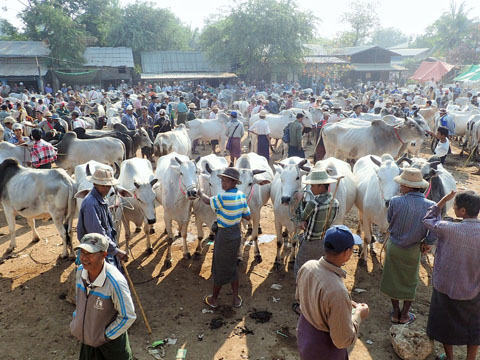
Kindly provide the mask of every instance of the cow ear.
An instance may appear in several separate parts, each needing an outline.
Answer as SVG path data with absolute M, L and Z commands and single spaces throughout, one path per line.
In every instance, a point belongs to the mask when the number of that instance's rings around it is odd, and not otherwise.
M 380 167 L 381 166 L 381 162 L 376 159 L 375 157 L 371 156 L 370 157 L 371 161 L 376 165 Z
M 86 189 L 81 191 L 80 191 L 75 194 L 74 197 L 78 199 L 82 199 L 86 197 L 91 190 L 92 189 Z
M 208 173 L 211 174 L 212 172 L 212 170 L 209 163 L 207 161 L 205 167 Z
M 272 182 L 269 180 L 262 180 L 254 179 L 254 183 L 260 185 L 260 186 L 269 184 Z
M 115 185 L 115 190 L 118 195 L 125 198 L 131 198 L 135 196 L 131 193 L 131 192 L 124 188 L 118 185 L 116 187 Z
M 153 187 L 158 181 L 157 177 L 156 179 L 155 177 L 154 179 L 150 181 L 150 185 Z
M 134 182 L 134 186 L 138 189 L 140 186 L 135 180 Z

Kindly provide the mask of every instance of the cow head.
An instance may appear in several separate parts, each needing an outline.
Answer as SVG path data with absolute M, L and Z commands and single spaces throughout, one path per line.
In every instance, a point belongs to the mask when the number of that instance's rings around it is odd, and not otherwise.
M 379 188 L 380 196 L 385 207 L 388 208 L 391 199 L 398 194 L 399 190 L 399 185 L 393 180 L 396 176 L 400 175 L 400 170 L 398 165 L 390 155 L 383 155 L 379 161 L 378 157 L 370 156 L 371 161 L 377 166 L 375 169 L 378 179 Z
M 155 207 L 155 198 L 156 200 L 155 188 L 158 187 L 158 179 L 154 178 L 152 174 L 150 182 L 139 182 L 134 179 L 134 189 L 130 190 L 133 194 L 133 196 L 137 201 L 138 205 L 142 212 L 148 223 L 149 224 L 153 224 L 156 222 Z
M 151 147 L 153 144 L 147 132 L 144 128 L 139 128 L 135 133 L 133 137 L 134 142 L 140 147 Z
M 311 168 L 312 167 L 306 166 L 308 160 L 304 159 L 296 164 L 291 164 L 279 163 L 275 170 L 280 178 L 281 184 L 281 202 L 284 206 L 290 204 L 293 195 L 296 191 L 300 191 L 302 187 L 302 177 L 310 172 Z
M 181 158 L 176 156 L 171 158 L 171 166 L 179 175 L 179 184 L 181 192 L 190 200 L 194 200 L 197 196 L 198 190 L 198 173 L 197 168 L 194 161 L 191 160 L 186 157 Z
M 271 183 L 271 180 L 265 178 L 260 175 L 266 172 L 266 170 L 256 170 L 240 168 L 238 170 L 240 174 L 240 178 L 241 184 L 237 184 L 237 188 L 244 193 L 247 199 L 255 192 L 255 185 L 261 186 L 266 185 Z
M 405 142 L 409 142 L 413 141 L 417 139 L 423 139 L 425 136 L 425 130 L 414 120 L 410 118 L 405 117 L 404 123 L 396 127 L 399 135 Z
M 208 174 L 201 174 L 201 181 L 203 182 L 202 187 L 205 192 L 208 196 L 214 196 L 218 194 L 223 191 L 221 183 L 221 179 L 218 175 L 222 174 L 226 167 L 212 169 L 212 168 L 208 162 L 205 164 L 205 168 Z

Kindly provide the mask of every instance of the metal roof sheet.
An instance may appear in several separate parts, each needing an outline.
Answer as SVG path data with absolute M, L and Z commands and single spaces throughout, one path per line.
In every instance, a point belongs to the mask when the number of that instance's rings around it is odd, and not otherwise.
M 308 64 L 347 64 L 348 62 L 337 57 L 330 57 L 310 56 L 304 58 L 304 62 Z
M 25 77 L 38 76 L 39 74 L 37 66 L 35 63 L 6 63 L 0 62 L 0 77 L 4 76 L 5 77 Z M 40 71 L 42 76 L 46 75 L 47 71 L 48 71 L 47 67 L 42 64 L 40 66 Z
M 141 80 L 147 79 L 152 80 L 191 80 L 212 79 L 224 79 L 237 77 L 236 74 L 227 72 L 221 73 L 213 73 L 209 72 L 207 73 L 169 73 L 155 74 L 151 74 L 141 73 Z
M 50 49 L 43 42 L 37 41 L 0 41 L 0 57 L 32 57 L 39 56 L 37 57 L 48 56 L 50 53 Z
M 359 64 L 351 64 L 352 67 L 354 71 L 404 71 L 407 69 L 403 67 L 398 65 L 392 64 L 377 64 L 373 63 L 369 64 L 357 63 Z
M 155 51 L 153 52 L 142 52 L 141 55 L 142 67 L 144 74 L 184 73 L 220 72 L 227 70 L 227 69 L 221 66 L 210 64 L 202 52 L 182 51 Z
M 131 48 L 125 47 L 87 47 L 83 55 L 85 62 L 84 66 L 103 67 L 134 67 L 133 53 Z
M 411 56 L 415 56 L 425 53 L 430 49 L 428 48 L 400 48 L 391 50 L 399 54 L 400 56 L 404 57 Z

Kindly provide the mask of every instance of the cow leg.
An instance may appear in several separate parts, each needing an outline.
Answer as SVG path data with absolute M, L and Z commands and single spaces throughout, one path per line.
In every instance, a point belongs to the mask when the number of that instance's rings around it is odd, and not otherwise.
M 244 247 L 245 239 L 248 235 L 248 231 L 245 235 L 245 238 L 242 234 L 242 228 L 244 229 L 248 227 L 250 224 L 246 220 L 242 220 L 240 223 L 241 231 L 241 239 L 237 257 L 237 264 L 238 264 L 243 261 L 243 251 Z
M 67 250 L 67 244 L 70 251 L 70 257 L 74 259 L 73 247 L 72 249 L 71 238 L 70 241 L 67 237 L 67 232 L 64 226 L 62 219 L 63 215 L 53 215 L 52 218 L 53 222 L 59 233 L 63 241 L 63 249 L 61 257 L 63 258 L 67 258 L 69 254 Z
M 10 245 L 7 250 L 6 253 L 11 253 L 16 246 L 15 229 L 16 222 L 15 219 L 15 213 L 13 209 L 4 205 L 4 212 L 8 225 L 10 236 Z
M 277 270 L 280 268 L 281 264 L 281 251 L 284 240 L 284 238 L 282 232 L 282 226 L 276 220 L 275 223 L 276 236 L 277 240 L 276 242 L 277 246 L 277 252 L 275 261 L 274 265 Z
M 367 263 L 368 252 L 369 246 L 371 243 L 372 236 L 371 227 L 372 226 L 370 221 L 366 215 L 364 214 L 363 216 L 362 223 L 364 234 L 364 240 L 359 262 L 362 265 L 366 265 Z
M 260 211 L 258 215 L 258 216 L 253 217 L 252 232 L 252 239 L 254 243 L 254 247 L 255 251 L 254 250 L 255 255 L 255 259 L 257 263 L 261 263 L 262 262 L 262 258 L 259 250 L 258 243 L 258 230 L 260 218 Z
M 129 250 L 130 249 L 129 245 L 129 241 L 131 237 L 131 233 L 129 223 L 130 223 L 129 220 L 128 221 L 124 215 L 123 218 L 122 222 L 124 226 L 125 230 L 125 239 L 126 245 L 125 243 L 126 249 L 127 254 Z
M 37 243 L 40 239 L 40 237 L 36 229 L 35 224 L 35 219 L 33 218 L 27 218 L 27 222 L 30 227 L 31 227 L 32 231 L 32 235 L 33 235 L 32 239 L 32 243 Z
M 166 232 L 167 232 L 167 254 L 165 262 L 165 267 L 169 269 L 172 265 L 171 257 L 172 259 L 171 249 L 173 242 L 172 221 L 170 218 L 165 217 L 164 219 Z
M 189 253 L 187 241 L 187 236 L 188 220 L 186 223 L 180 224 L 179 225 L 180 227 L 182 240 L 183 252 L 184 259 L 191 259 L 191 254 Z
M 146 236 L 147 247 L 146 252 L 149 255 L 153 253 L 153 250 L 150 239 L 150 234 L 152 227 L 152 225 L 150 225 L 146 222 L 144 222 L 144 227 L 143 229 Z
M 195 223 L 197 231 L 197 235 L 198 243 L 193 257 L 196 260 L 200 258 L 202 250 L 202 244 L 204 236 L 203 229 L 203 222 L 200 218 L 199 216 L 195 216 Z

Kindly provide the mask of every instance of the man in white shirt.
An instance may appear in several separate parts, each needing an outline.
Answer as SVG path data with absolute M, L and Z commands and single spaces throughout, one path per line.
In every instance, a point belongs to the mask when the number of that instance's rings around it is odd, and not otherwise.
M 251 116 L 252 115 L 253 117 L 253 115 L 258 113 L 262 110 L 264 109 L 262 104 L 262 100 L 257 100 L 257 104 L 252 110 Z
M 334 105 L 333 110 L 334 111 L 331 115 L 328 120 L 328 123 L 334 123 L 342 120 L 346 118 L 345 117 L 341 112 L 341 108 Z
M 209 116 L 209 119 L 216 119 L 218 115 L 218 110 L 219 110 L 217 106 L 215 104 L 212 108 L 212 110 Z
M 439 157 L 443 165 L 445 162 L 446 157 L 449 152 L 450 147 L 450 143 L 448 137 L 448 130 L 447 128 L 443 126 L 439 126 L 437 130 L 437 134 L 432 133 L 434 132 L 429 132 L 430 134 L 438 139 L 438 143 L 437 144 L 434 152 L 435 156 Z
M 270 131 L 269 125 L 266 119 L 267 113 L 264 109 L 259 112 L 259 120 L 252 125 L 248 130 L 256 135 L 257 135 L 257 154 L 263 156 L 269 161 L 270 135 L 269 137 Z

